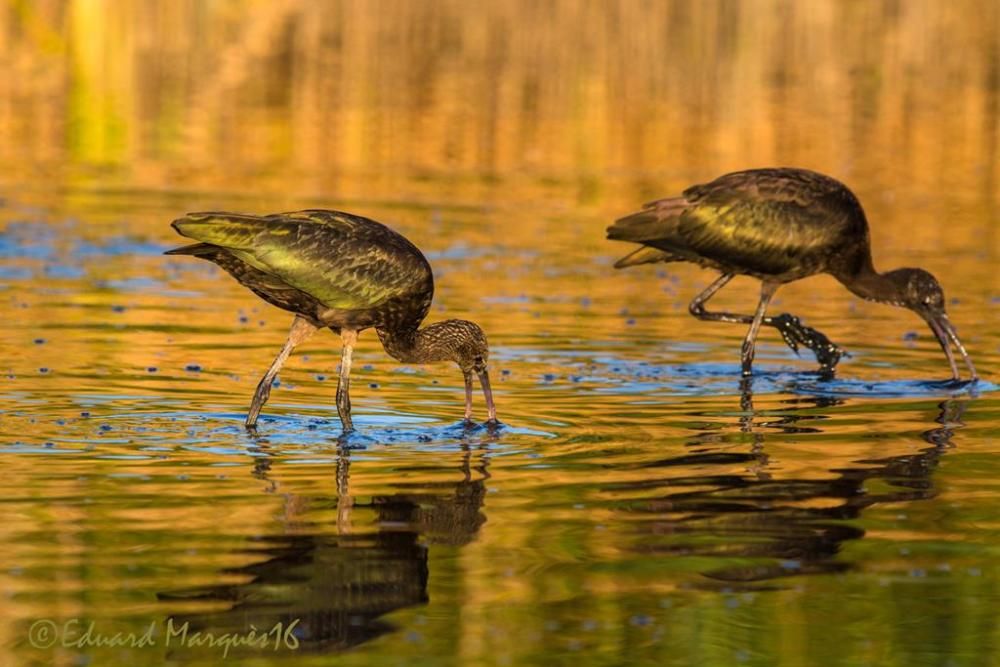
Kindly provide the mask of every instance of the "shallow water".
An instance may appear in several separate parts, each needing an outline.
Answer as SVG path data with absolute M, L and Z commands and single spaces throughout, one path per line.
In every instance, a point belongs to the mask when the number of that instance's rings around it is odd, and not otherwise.
M 765 331 L 751 383 L 740 383 L 737 356 L 743 328 L 694 322 L 682 305 L 711 275 L 688 265 L 615 274 L 568 238 L 569 218 L 552 217 L 543 238 L 561 251 L 536 258 L 516 241 L 456 246 L 468 229 L 500 227 L 505 215 L 482 211 L 454 212 L 433 236 L 421 231 L 435 208 L 372 210 L 426 247 L 439 274 L 436 317 L 457 314 L 482 322 L 493 342 L 492 370 L 503 427 L 463 427 L 460 375 L 449 367 L 403 367 L 387 358 L 370 332 L 362 337 L 353 387 L 357 434 L 342 439 L 333 404 L 339 341 L 326 334 L 305 343 L 281 375 L 255 436 L 241 426 L 256 381 L 283 340 L 290 317 L 261 303 L 208 264 L 159 254 L 174 243 L 165 224 L 176 209 L 166 201 L 145 220 L 76 217 L 9 200 L 5 208 L 4 408 L 0 428 L 7 489 L 3 547 L 7 650 L 29 662 L 47 657 L 23 641 L 36 619 L 90 619 L 107 632 L 139 631 L 170 618 L 203 631 L 239 633 L 298 620 L 299 648 L 239 653 L 266 662 L 298 662 L 353 646 L 344 662 L 543 661 L 581 652 L 598 662 L 657 660 L 668 664 L 766 662 L 789 651 L 847 661 L 888 654 L 907 660 L 972 664 L 992 652 L 1000 527 L 996 523 L 998 404 L 992 377 L 1000 348 L 994 292 L 944 274 L 949 293 L 962 295 L 952 312 L 985 379 L 973 385 L 949 383 L 942 353 L 909 314 L 864 303 L 829 284 L 827 304 L 810 304 L 808 283 L 781 304 L 850 349 L 836 379 L 825 379 Z M 164 657 L 211 660 L 221 648 L 79 649 L 95 659 L 153 664 Z M 516 266 L 486 283 L 470 275 L 492 261 Z M 730 303 L 753 302 L 749 282 L 730 291 Z M 72 661 L 73 646 L 55 653 Z
M 739 77 L 703 83 L 695 107 L 759 74 L 769 87 L 747 93 L 750 110 L 799 108 L 800 115 L 703 117 L 690 107 L 648 120 L 559 116 L 557 78 L 592 75 L 595 55 L 564 56 L 540 84 L 538 107 L 469 110 L 468 127 L 498 131 L 493 163 L 481 165 L 482 132 L 456 129 L 448 150 L 402 165 L 385 126 L 418 146 L 447 131 L 455 112 L 446 94 L 488 63 L 467 44 L 427 75 L 440 86 L 425 106 L 395 110 L 371 99 L 354 126 L 337 116 L 346 148 L 318 133 L 314 97 L 258 97 L 253 86 L 226 89 L 253 111 L 234 120 L 249 142 L 232 148 L 230 174 L 198 161 L 191 147 L 225 145 L 227 114 L 206 102 L 190 135 L 150 141 L 143 104 L 117 118 L 132 139 L 119 146 L 111 120 L 78 118 L 66 140 L 37 135 L 38 146 L 0 119 L 4 151 L 27 155 L 0 180 L 0 459 L 6 476 L 0 542 L 0 661 L 4 664 L 217 664 L 224 648 L 167 636 L 168 624 L 217 635 L 292 627 L 296 645 L 234 648 L 229 658 L 260 665 L 349 664 L 989 665 L 1000 655 L 996 609 L 1000 579 L 1000 392 L 1000 296 L 994 142 L 959 133 L 919 94 L 910 105 L 912 127 L 899 129 L 892 108 L 906 93 L 891 73 L 915 61 L 927 69 L 921 83 L 941 86 L 984 127 L 998 124 L 995 88 L 977 79 L 995 45 L 950 13 L 854 18 L 898 50 L 841 56 L 832 27 L 777 66 L 779 76 L 760 74 L 773 53 L 756 41 L 785 25 L 815 27 L 847 5 L 812 3 L 814 13 L 732 17 L 730 4 L 703 3 L 752 37 L 746 54 L 714 54 Z M 764 330 L 751 382 L 740 381 L 738 359 L 743 326 L 695 322 L 686 305 L 715 275 L 687 264 L 611 269 L 628 247 L 603 241 L 603 227 L 643 201 L 760 160 L 820 168 L 850 181 L 868 210 L 878 267 L 923 266 L 941 278 L 951 315 L 983 378 L 975 384 L 949 382 L 946 361 L 927 327 L 911 312 L 859 301 L 827 276 L 781 288 L 772 312 L 793 312 L 851 352 L 830 380 Z M 254 386 L 284 340 L 291 316 L 264 304 L 207 262 L 161 254 L 179 243 L 168 222 L 187 210 L 222 209 L 264 212 L 318 206 L 341 208 L 384 220 L 423 248 L 435 268 L 436 296 L 430 319 L 475 319 L 488 332 L 500 427 L 462 425 L 462 378 L 454 367 L 397 365 L 366 331 L 355 355 L 352 395 L 357 433 L 342 438 L 333 402 L 340 341 L 324 332 L 302 345 L 281 374 L 255 434 L 241 426 Z M 320 167 L 293 141 L 287 174 L 274 174 L 253 161 L 282 154 L 274 122 L 296 109 L 290 129 L 330 151 L 336 171 Z M 796 101 L 834 98 L 848 57 L 866 59 L 852 109 L 818 110 Z M 690 59 L 715 43 L 699 4 L 665 3 L 664 25 L 686 19 L 702 37 L 682 46 Z M 423 18 L 444 30 L 435 39 L 478 33 L 479 23 L 445 2 Z M 128 648 L 73 644 L 92 620 L 93 635 L 154 631 L 154 646 Z M 648 135 L 663 139 L 671 158 L 648 152 L 628 170 L 616 150 L 595 149 L 596 135 L 637 148 Z M 979 57 L 933 59 L 912 42 L 962 36 Z M 756 282 L 740 277 L 712 302 L 721 309 L 751 311 Z M 611 20 L 569 4 L 552 10 L 587 38 Z M 656 28 L 635 35 L 637 71 L 660 63 Z M 949 167 L 935 166 L 922 143 L 928 134 L 951 141 Z M 52 17 L 23 20 L 22 66 L 38 55 L 28 46 Z M 714 128 L 706 139 L 671 131 L 674 112 Z M 104 24 L 70 2 L 72 35 Z M 523 62 L 497 74 L 505 91 L 536 70 Z M 288 77 L 279 48 L 271 59 L 250 50 L 268 76 Z M 680 73 L 649 89 L 667 100 L 694 73 Z M 112 53 L 122 12 L 95 41 Z M 543 54 L 554 47 L 528 28 L 520 38 Z M 801 63 L 827 62 L 826 75 L 803 80 Z M 646 25 L 625 2 L 620 25 Z M 857 133 L 869 135 L 876 149 L 851 151 Z M 881 72 L 890 83 L 873 91 L 861 84 Z M 808 139 L 830 112 L 830 136 Z M 151 43 L 171 54 L 178 46 L 161 34 Z M 552 157 L 562 148 L 579 150 L 574 163 Z M 307 93 L 326 84 L 290 77 Z M 614 85 L 647 86 L 639 73 Z M 614 98 L 612 85 L 586 94 Z

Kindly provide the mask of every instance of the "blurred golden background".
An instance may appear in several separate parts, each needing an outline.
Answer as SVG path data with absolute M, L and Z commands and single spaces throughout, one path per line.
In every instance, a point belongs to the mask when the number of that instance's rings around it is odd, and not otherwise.
M 707 0 L 703 2 L 671 1 L 502 0 L 470 7 L 467 2 L 240 0 L 224 2 L 133 0 L 10 1 L 0 4 L 0 177 L 5 181 L 71 184 L 99 182 L 150 188 L 271 189 L 305 195 L 412 197 L 431 179 L 437 192 L 449 192 L 448 182 L 503 181 L 510 189 L 461 190 L 468 195 L 516 197 L 549 180 L 579 183 L 581 196 L 592 198 L 625 183 L 654 192 L 696 173 L 701 179 L 739 168 L 770 165 L 806 165 L 855 181 L 866 179 L 931 191 L 954 186 L 984 197 L 997 197 L 1000 75 L 1000 4 L 978 1 Z

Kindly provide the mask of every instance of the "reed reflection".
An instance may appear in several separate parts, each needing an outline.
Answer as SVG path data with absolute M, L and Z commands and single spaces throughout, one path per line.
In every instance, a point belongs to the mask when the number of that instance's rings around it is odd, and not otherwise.
M 767 441 L 774 429 L 781 433 L 819 433 L 824 415 L 795 413 L 845 403 L 840 399 L 823 396 L 788 398 L 777 420 L 753 409 L 752 380 L 743 383 L 738 430 L 750 439 L 750 449 L 744 453 L 717 452 L 721 434 L 715 429 L 696 434 L 687 444 L 694 452 L 643 464 L 646 469 L 663 471 L 663 477 L 615 487 L 616 492 L 644 489 L 647 499 L 650 486 L 660 486 L 664 493 L 643 503 L 629 502 L 628 511 L 648 515 L 648 520 L 630 521 L 635 531 L 629 548 L 639 553 L 737 559 L 745 563 L 704 570 L 702 575 L 729 588 L 768 588 L 767 581 L 795 575 L 839 572 L 853 566 L 838 556 L 845 542 L 865 537 L 864 529 L 843 522 L 859 518 L 865 509 L 877 504 L 925 500 L 935 495 L 932 475 L 944 453 L 951 447 L 951 435 L 960 427 L 968 401 L 952 399 L 940 403 L 935 427 L 922 432 L 921 439 L 927 445 L 910 454 L 856 460 L 846 467 L 830 468 L 832 476 L 815 479 L 803 476 L 781 477 L 767 454 Z M 672 471 L 696 468 L 697 474 L 673 476 Z M 733 463 L 747 466 L 744 474 L 731 473 Z M 746 559 L 760 560 L 747 566 Z
M 429 544 L 460 546 L 474 541 L 486 518 L 483 512 L 489 461 L 487 450 L 464 444 L 457 480 L 425 481 L 410 489 L 405 482 L 392 483 L 397 492 L 374 495 L 362 502 L 350 492 L 350 449 L 341 449 L 338 456 L 334 495 L 325 498 L 288 495 L 285 514 L 277 532 L 261 536 L 245 550 L 265 560 L 242 567 L 220 570 L 219 578 L 246 577 L 247 582 L 163 592 L 157 596 L 164 601 L 219 601 L 231 605 L 222 612 L 174 616 L 175 624 L 189 622 L 191 631 L 222 633 L 246 633 L 250 627 L 269 628 L 280 622 L 286 627 L 297 620 L 296 635 L 300 643 L 298 651 L 335 651 L 350 648 L 396 629 L 380 618 L 389 612 L 428 602 Z M 268 480 L 269 456 L 262 456 L 254 463 L 253 476 Z M 335 525 L 309 518 L 335 516 Z
M 80 165 L 127 168 L 130 180 L 149 186 L 241 187 L 273 179 L 276 189 L 336 190 L 359 196 L 399 194 L 399 184 L 387 176 L 402 169 L 421 177 L 533 175 L 579 180 L 583 191 L 600 193 L 606 186 L 594 175 L 631 174 L 641 192 L 662 188 L 662 173 L 715 172 L 722 165 L 782 163 L 844 165 L 865 174 L 880 175 L 891 162 L 892 180 L 932 191 L 951 185 L 988 193 L 997 191 L 997 41 L 989 30 L 998 19 L 996 4 L 964 0 L 946 3 L 775 2 L 766 6 L 717 0 L 645 3 L 487 2 L 470 12 L 464 3 L 385 2 L 377 12 L 364 2 L 181 3 L 152 0 L 140 3 L 47 2 L 0 4 L 0 28 L 9 75 L 0 78 L 0 155 L 15 156 L 4 170 L 29 181 Z M 351 174 L 362 176 L 355 185 L 342 182 Z

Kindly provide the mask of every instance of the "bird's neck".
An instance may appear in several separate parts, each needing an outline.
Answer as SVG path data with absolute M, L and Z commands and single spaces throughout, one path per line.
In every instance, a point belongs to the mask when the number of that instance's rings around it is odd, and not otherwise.
M 902 305 L 904 286 L 900 285 L 889 276 L 891 272 L 881 273 L 874 268 L 870 260 L 860 265 L 860 269 L 848 277 L 844 276 L 837 276 L 840 281 L 854 294 L 864 299 L 881 303 L 895 305 Z
M 422 328 L 390 331 L 385 329 L 377 328 L 376 330 L 385 351 L 392 357 L 400 362 L 421 364 L 452 360 L 453 356 L 451 347 L 446 344 L 448 340 L 434 334 L 436 325 L 432 325 Z

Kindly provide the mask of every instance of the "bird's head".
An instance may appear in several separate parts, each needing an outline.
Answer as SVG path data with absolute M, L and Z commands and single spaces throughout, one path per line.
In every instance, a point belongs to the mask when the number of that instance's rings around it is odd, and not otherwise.
M 497 412 L 493 402 L 493 393 L 490 387 L 490 375 L 486 368 L 490 355 L 490 349 L 485 334 L 478 324 L 464 320 L 447 320 L 431 324 L 415 331 L 411 329 L 401 331 L 380 327 L 376 328 L 383 347 L 393 358 L 406 363 L 426 364 L 441 361 L 452 361 L 457 364 L 465 378 L 467 410 L 471 409 L 472 375 L 477 375 L 482 386 L 490 423 L 497 424 Z
M 471 372 L 478 374 L 486 371 L 489 354 L 488 342 L 485 333 L 476 323 L 466 320 L 452 319 L 431 325 L 422 331 L 437 338 L 436 345 L 445 358 L 455 362 L 465 374 Z
M 463 372 L 480 372 L 485 371 L 489 353 L 486 335 L 478 325 L 471 321 L 452 319 L 431 324 L 418 330 L 397 330 L 389 328 L 377 328 L 377 332 L 387 352 L 395 358 L 406 363 L 430 363 L 451 361 L 457 364 Z
M 908 308 L 921 315 L 924 319 L 944 313 L 944 296 L 942 288 L 936 278 L 927 271 L 917 268 L 905 268 L 893 271 L 888 274 L 896 288 L 898 304 Z
M 977 375 L 971 360 L 960 340 L 954 327 L 949 321 L 945 308 L 945 300 L 942 288 L 936 278 L 927 271 L 917 268 L 902 268 L 886 274 L 896 287 L 895 304 L 908 308 L 922 317 L 929 325 L 946 354 L 955 380 L 960 378 L 951 348 L 952 343 L 960 353 L 971 374 L 971 379 L 975 380 Z
M 419 330 L 411 352 L 402 358 L 420 363 L 440 361 L 454 361 L 462 371 L 469 388 L 473 373 L 479 378 L 486 402 L 490 422 L 496 422 L 496 412 L 492 396 L 487 366 L 489 355 L 488 341 L 482 329 L 472 321 L 453 319 L 432 324 Z M 379 335 L 383 337 L 383 343 L 388 351 L 392 345 L 391 336 L 380 331 Z

